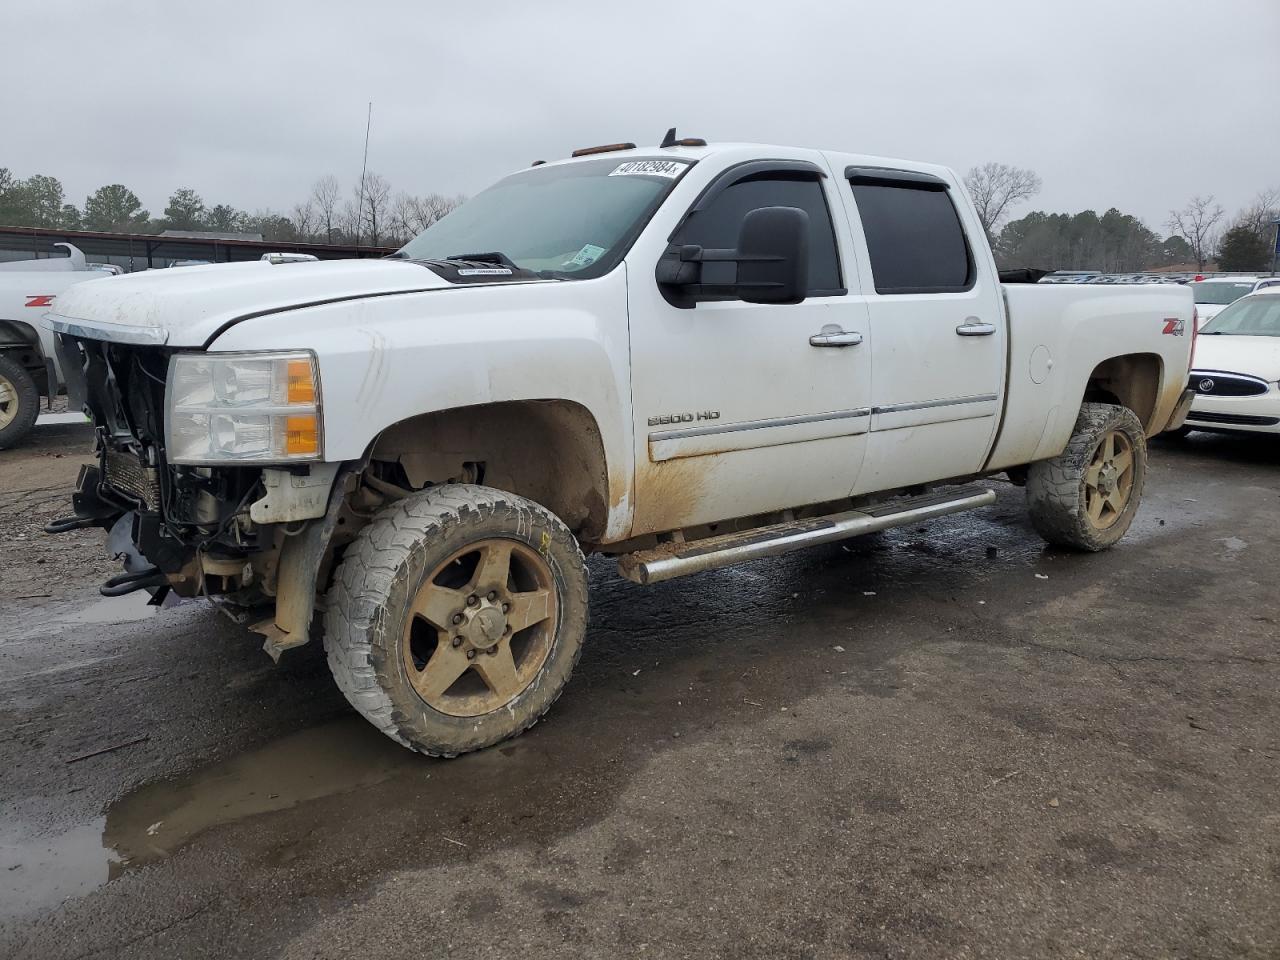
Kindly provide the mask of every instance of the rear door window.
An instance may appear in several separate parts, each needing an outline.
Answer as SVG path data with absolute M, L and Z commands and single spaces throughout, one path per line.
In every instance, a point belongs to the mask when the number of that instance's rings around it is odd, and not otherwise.
M 865 235 L 876 291 L 882 294 L 943 293 L 964 291 L 972 287 L 974 280 L 974 263 L 964 230 L 949 193 L 944 184 L 882 181 L 854 178 L 851 185 Z

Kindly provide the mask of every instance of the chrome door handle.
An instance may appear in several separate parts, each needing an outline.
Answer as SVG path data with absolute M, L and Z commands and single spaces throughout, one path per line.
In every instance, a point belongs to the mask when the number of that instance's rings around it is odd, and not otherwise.
M 862 343 L 864 338 L 860 332 L 852 331 L 845 332 L 840 326 L 833 324 L 828 324 L 823 326 L 820 332 L 809 337 L 810 345 L 816 347 L 842 347 L 858 345 Z
M 961 324 L 956 329 L 956 333 L 961 336 L 988 336 L 993 335 L 996 331 L 996 325 L 989 323 L 982 322 L 976 317 L 969 317 Z

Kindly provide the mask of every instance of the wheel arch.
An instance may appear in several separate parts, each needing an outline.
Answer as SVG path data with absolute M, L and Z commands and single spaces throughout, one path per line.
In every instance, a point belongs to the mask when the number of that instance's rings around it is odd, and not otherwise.
M 610 474 L 601 430 L 590 410 L 577 402 L 559 399 L 542 399 L 483 403 L 420 414 L 398 422 L 381 431 L 370 448 L 371 462 L 398 465 L 408 486 L 418 490 L 430 485 L 469 480 L 525 497 L 554 512 L 579 540 L 589 544 L 602 540 L 609 520 L 609 506 L 618 492 L 610 490 Z
M 1162 385 L 1164 381 L 1164 360 L 1156 353 L 1134 353 L 1107 358 L 1096 365 L 1087 380 L 1082 402 L 1114 403 L 1128 408 L 1134 412 L 1148 434 L 1153 432 L 1155 416 L 1160 405 Z
M 309 523 L 299 535 L 286 537 L 280 547 L 273 616 L 254 628 L 267 637 L 266 649 L 275 657 L 282 650 L 307 642 L 317 591 L 327 589 L 339 556 L 362 523 L 363 512 L 352 507 L 371 468 L 397 474 L 391 485 L 417 490 L 456 482 L 479 483 L 529 499 L 555 514 L 581 543 L 589 547 L 602 539 L 610 515 L 610 480 L 601 433 L 589 409 L 567 400 L 527 400 L 486 403 L 437 411 L 407 418 L 381 430 L 360 459 L 343 463 L 334 480 L 325 514 Z
M 52 395 L 56 390 L 58 379 L 50 357 L 46 357 L 38 330 L 26 321 L 0 318 L 0 351 L 11 357 L 31 375 L 41 395 Z

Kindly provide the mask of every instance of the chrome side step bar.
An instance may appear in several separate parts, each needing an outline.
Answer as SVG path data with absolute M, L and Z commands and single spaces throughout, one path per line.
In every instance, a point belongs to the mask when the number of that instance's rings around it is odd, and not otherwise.
M 669 543 L 620 557 L 618 563 L 619 574 L 632 581 L 645 585 L 755 559 L 783 554 L 795 550 L 990 505 L 997 499 L 994 490 L 963 487 L 880 503 L 860 509 L 826 516 L 782 523 L 683 543 Z

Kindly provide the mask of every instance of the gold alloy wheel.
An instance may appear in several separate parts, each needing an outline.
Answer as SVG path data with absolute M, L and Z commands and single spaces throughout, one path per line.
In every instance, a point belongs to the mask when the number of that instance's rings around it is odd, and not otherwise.
M 1129 503 L 1135 476 L 1135 460 L 1132 440 L 1123 430 L 1112 430 L 1105 434 L 1098 446 L 1084 476 L 1085 490 L 1085 509 L 1089 522 L 1097 529 L 1107 529 L 1116 523 Z
M 555 580 L 546 559 L 527 545 L 511 539 L 492 538 L 470 544 L 456 552 L 426 577 L 412 600 L 401 645 L 404 666 L 414 690 L 432 709 L 456 717 L 478 717 L 507 705 L 529 687 L 545 663 L 553 645 L 559 618 Z
M 9 426 L 17 416 L 19 407 L 19 401 L 18 392 L 14 384 L 6 377 L 0 374 L 0 429 Z

